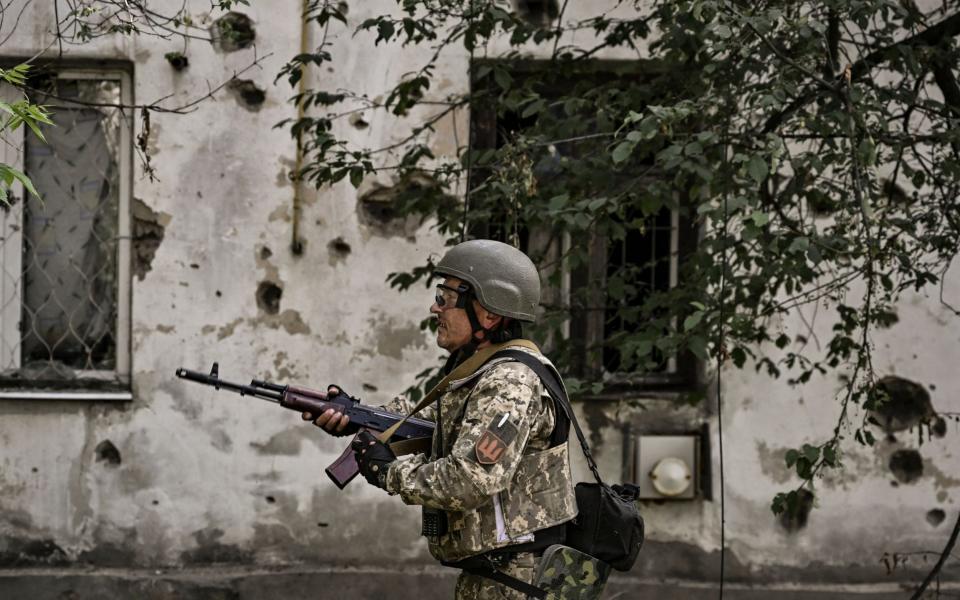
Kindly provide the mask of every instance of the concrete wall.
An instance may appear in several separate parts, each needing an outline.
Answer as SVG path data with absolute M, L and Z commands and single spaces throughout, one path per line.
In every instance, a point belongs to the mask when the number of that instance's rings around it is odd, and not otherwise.
M 13 598 L 150 597 L 258 598 L 282 593 L 292 597 L 449 597 L 453 575 L 434 566 L 419 532 L 419 511 L 360 482 L 340 493 L 321 472 L 345 444 L 303 425 L 297 415 L 264 403 L 182 383 L 172 376 L 179 365 L 200 370 L 219 359 L 222 377 L 241 381 L 254 376 L 320 387 L 333 382 L 375 404 L 406 388 L 441 353 L 417 327 L 432 299 L 422 287 L 403 294 L 387 289 L 385 277 L 442 251 L 442 240 L 424 224 L 379 220 L 357 203 L 360 193 L 393 185 L 388 176 L 364 182 L 359 194 L 348 183 L 305 194 L 302 218 L 303 255 L 290 252 L 293 188 L 287 177 L 296 157 L 288 131 L 272 125 L 294 115 L 287 83 L 272 81 L 286 58 L 298 53 L 300 1 L 255 0 L 239 9 L 254 19 L 257 46 L 227 53 L 195 39 L 186 43 L 190 67 L 177 73 L 163 57 L 183 44 L 144 36 L 106 38 L 66 49 L 69 59 L 123 59 L 133 65 L 136 102 L 145 104 L 174 92 L 166 107 L 190 101 L 262 56 L 261 66 L 239 76 L 266 92 L 265 101 L 251 105 L 238 90 L 223 89 L 187 115 L 153 114 L 148 147 L 158 181 L 134 174 L 134 212 L 155 243 L 142 249 L 132 285 L 132 403 L 0 401 L 0 596 Z M 915 429 L 896 433 L 868 449 L 845 440 L 846 470 L 817 482 L 817 505 L 804 526 L 789 532 L 768 510 L 773 494 L 796 484 L 783 465 L 784 448 L 821 440 L 835 424 L 839 383 L 833 374 L 797 390 L 746 369 L 723 371 L 727 565 L 732 597 L 895 597 L 901 584 L 918 581 L 925 563 L 917 556 L 888 575 L 883 553 L 940 550 L 957 511 L 960 460 L 952 451 L 957 426 L 949 420 L 945 437 L 921 441 Z M 715 386 L 706 405 L 678 407 L 679 398 L 659 397 L 592 402 L 580 409 L 606 476 L 622 478 L 624 428 L 655 433 L 710 425 L 714 501 L 644 503 L 649 542 L 634 573 L 614 580 L 606 597 L 698 597 L 712 592 L 719 566 L 720 494 Z M 928 391 L 936 411 L 958 412 L 956 354 L 960 325 L 935 298 L 917 296 L 900 306 L 898 324 L 875 336 L 877 370 L 909 379 Z M 335 62 L 318 76 L 328 88 L 347 87 L 375 96 L 427 58 L 422 52 L 373 49 L 371 36 L 335 33 Z M 7 56 L 56 54 L 51 3 L 32 3 L 2 53 Z M 442 61 L 432 92 L 439 98 L 467 88 L 467 55 L 453 51 Z M 381 112 L 363 114 L 370 127 L 344 125 L 355 142 L 372 147 L 396 139 L 402 129 L 388 127 Z M 438 155 L 451 155 L 466 138 L 466 110 L 440 123 L 431 143 Z M 919 450 L 924 472 L 910 483 L 897 482 L 888 464 L 897 449 Z M 393 3 L 364 1 L 348 5 L 352 27 Z M 822 306 L 814 327 L 825 338 L 831 309 Z M 960 295 L 960 270 L 952 269 L 946 293 Z M 202 23 L 209 1 L 193 0 L 194 13 Z M 257 294 L 282 289 L 278 306 Z M 805 327 L 798 314 L 784 329 Z M 933 510 L 942 510 L 947 518 L 937 525 Z

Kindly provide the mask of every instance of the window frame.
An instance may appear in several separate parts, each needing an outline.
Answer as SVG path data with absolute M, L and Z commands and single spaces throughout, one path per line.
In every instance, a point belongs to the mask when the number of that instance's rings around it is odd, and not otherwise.
M 576 364 L 577 376 L 594 377 L 603 382 L 603 391 L 598 394 L 588 394 L 591 399 L 664 396 L 671 397 L 698 392 L 702 387 L 704 364 L 689 352 L 668 358 L 671 372 L 639 374 L 624 372 L 610 373 L 604 372 L 602 356 L 588 363 L 587 350 L 603 338 L 606 314 L 578 313 L 574 311 L 563 323 L 561 334 L 567 341 L 578 335 L 583 341 L 583 347 L 577 350 Z M 588 242 L 590 249 L 590 263 L 571 270 L 565 263 L 559 266 L 562 270 L 556 299 L 569 307 L 572 288 L 582 285 L 606 281 L 608 252 L 606 241 L 593 234 Z M 678 283 L 682 258 L 693 253 L 701 237 L 699 226 L 690 217 L 682 218 L 678 209 L 671 208 L 671 231 L 669 284 L 671 288 Z M 470 126 L 473 149 L 496 148 L 498 132 L 497 110 L 487 103 L 471 107 Z M 611 76 L 654 74 L 664 69 L 663 65 L 655 61 L 639 61 L 600 60 L 591 62 L 592 67 L 601 67 Z M 522 59 L 507 61 L 492 59 L 478 59 L 474 66 L 501 64 L 517 78 L 550 62 L 536 59 Z M 470 234 L 488 237 L 490 232 L 488 223 L 469 223 Z M 571 246 L 570 234 L 562 234 L 558 249 L 564 256 Z M 530 242 L 544 232 L 529 231 L 528 236 Z M 472 90 L 477 92 L 477 81 L 471 81 Z M 476 181 L 467 184 L 476 185 Z
M 43 382 L 32 385 L 30 380 L 21 380 L 12 385 L 10 380 L 0 380 L 0 399 L 41 400 L 126 401 L 133 400 L 131 389 L 132 351 L 131 341 L 132 311 L 132 221 L 131 210 L 133 191 L 133 115 L 121 110 L 118 153 L 119 183 L 117 245 L 117 270 L 116 367 L 112 370 L 75 370 L 85 382 L 103 381 L 104 388 L 90 389 L 90 383 L 45 390 Z M 23 308 L 22 293 L 22 276 L 11 283 L 5 273 L 22 272 L 24 191 L 22 184 L 16 181 L 9 196 L 18 200 L 0 216 L 0 265 L 0 299 L 15 295 L 21 299 L 0 308 L 0 360 L 0 364 L 20 367 L 22 335 L 20 328 Z M 133 79 L 131 69 L 109 64 L 101 66 L 85 66 L 55 65 L 47 67 L 59 79 L 115 81 L 120 85 L 120 104 L 125 107 L 134 106 Z M 0 160 L 22 170 L 25 157 L 25 139 L 28 129 L 23 127 L 14 134 L 16 143 L 0 144 Z M 53 99 L 59 106 L 70 106 L 70 100 Z M 15 88 L 4 85 L 2 95 Z

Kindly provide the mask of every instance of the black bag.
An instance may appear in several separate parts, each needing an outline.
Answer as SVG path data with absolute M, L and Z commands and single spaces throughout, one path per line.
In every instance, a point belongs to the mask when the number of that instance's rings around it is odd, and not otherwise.
M 567 525 L 566 544 L 574 548 L 610 564 L 614 568 L 621 571 L 629 571 L 635 562 L 644 539 L 644 524 L 636 506 L 636 493 L 621 495 L 618 491 L 622 486 L 611 487 L 603 483 L 582 482 L 574 486 L 579 515 Z
M 644 524 L 636 503 L 638 488 L 630 484 L 609 486 L 602 481 L 598 469 L 557 373 L 529 354 L 515 350 L 503 350 L 493 357 L 507 356 L 530 367 L 540 378 L 551 397 L 573 425 L 588 465 L 597 483 L 582 482 L 575 485 L 575 494 L 579 515 L 567 525 L 565 544 L 610 564 L 614 568 L 621 571 L 629 571 L 635 562 L 644 538 Z

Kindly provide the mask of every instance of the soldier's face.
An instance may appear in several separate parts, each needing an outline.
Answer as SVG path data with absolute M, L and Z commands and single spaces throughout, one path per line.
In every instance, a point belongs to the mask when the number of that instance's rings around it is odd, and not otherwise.
M 444 294 L 445 299 L 443 307 L 439 306 L 435 300 L 429 311 L 436 316 L 438 324 L 436 338 L 437 345 L 447 351 L 452 352 L 468 343 L 472 335 L 472 329 L 465 310 L 455 307 L 456 301 L 456 292 L 448 292 Z M 463 282 L 457 278 L 449 277 L 444 280 L 443 285 L 454 290 Z

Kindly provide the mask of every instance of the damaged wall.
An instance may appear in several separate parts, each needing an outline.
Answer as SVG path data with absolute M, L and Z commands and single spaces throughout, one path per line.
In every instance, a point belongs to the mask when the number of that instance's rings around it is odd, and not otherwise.
M 218 360 L 222 377 L 240 381 L 254 377 L 322 388 L 333 382 L 370 403 L 380 403 L 407 387 L 441 353 L 418 325 L 432 299 L 422 287 L 400 295 L 385 283 L 386 276 L 442 252 L 442 240 L 423 223 L 390 212 L 392 195 L 430 184 L 370 178 L 357 191 L 347 183 L 304 193 L 301 224 L 303 255 L 290 253 L 295 144 L 277 122 L 294 116 L 286 81 L 272 81 L 285 59 L 299 52 L 299 0 L 253 1 L 217 24 L 204 18 L 210 2 L 193 0 L 194 15 L 215 33 L 215 45 L 189 40 L 182 61 L 175 43 L 145 36 L 104 38 L 70 49 L 70 56 L 130 60 L 138 103 L 173 94 L 168 104 L 186 103 L 207 91 L 206 82 L 232 82 L 186 115 L 154 114 L 148 146 L 157 181 L 134 173 L 133 228 L 132 403 L 0 401 L 0 595 L 15 597 L 33 581 L 21 567 L 91 567 L 127 569 L 146 587 L 133 589 L 125 578 L 84 579 L 75 572 L 47 584 L 50 598 L 86 589 L 128 597 L 150 592 L 204 597 L 268 595 L 262 569 L 275 569 L 274 590 L 317 591 L 324 581 L 341 581 L 334 597 L 363 597 L 401 588 L 409 598 L 449 597 L 452 573 L 436 569 L 418 533 L 420 511 L 360 482 L 339 492 L 321 471 L 346 444 L 303 425 L 298 415 L 262 402 L 180 382 L 172 376 L 178 366 L 201 370 Z M 786 448 L 821 440 L 833 427 L 841 383 L 832 375 L 795 389 L 747 370 L 724 372 L 728 570 L 732 581 L 807 586 L 846 584 L 892 585 L 917 580 L 917 569 L 885 569 L 883 554 L 941 547 L 958 508 L 960 459 L 950 451 L 960 431 L 951 419 L 942 424 L 942 436 L 918 434 L 918 421 L 933 413 L 957 412 L 955 353 L 960 327 L 933 298 L 912 297 L 900 307 L 898 323 L 877 335 L 876 366 L 902 400 L 880 419 L 887 426 L 872 449 L 844 442 L 846 470 L 818 480 L 812 511 L 780 520 L 768 510 L 773 495 L 796 484 L 782 461 Z M 632 579 L 620 579 L 610 588 L 628 594 L 663 578 L 712 583 L 719 567 L 719 502 L 702 500 L 643 503 L 649 541 Z M 694 406 L 666 394 L 590 403 L 579 408 L 605 476 L 623 479 L 625 434 L 697 429 L 706 422 L 716 449 L 717 423 L 711 388 L 708 403 Z M 335 37 L 337 62 L 322 73 L 325 85 L 378 95 L 385 84 L 418 67 L 423 57 L 397 52 L 392 61 L 375 60 L 371 33 Z M 3 48 L 12 56 L 28 56 L 54 43 L 52 6 L 36 4 L 26 10 L 23 25 Z M 356 143 L 371 147 L 396 141 L 401 129 L 385 127 L 383 113 L 364 112 L 344 125 Z M 467 89 L 466 54 L 447 56 L 438 67 L 436 97 Z M 431 145 L 437 156 L 455 152 L 454 129 L 466 140 L 466 110 L 437 126 Z M 387 1 L 350 3 L 348 18 L 352 27 L 393 4 Z M 176 570 L 211 565 L 221 570 L 186 582 Z M 947 294 L 960 295 L 960 268 L 948 273 Z M 346 584 L 343 573 L 368 569 L 364 585 Z M 263 67 L 235 76 L 253 60 L 255 48 Z M 634 51 L 622 48 L 604 58 L 634 58 Z M 571 2 L 573 13 L 589 9 Z

